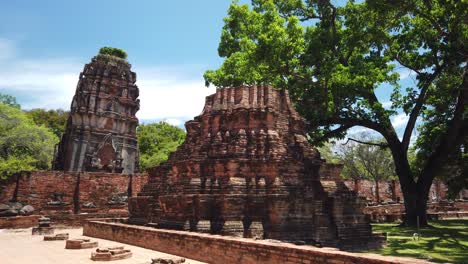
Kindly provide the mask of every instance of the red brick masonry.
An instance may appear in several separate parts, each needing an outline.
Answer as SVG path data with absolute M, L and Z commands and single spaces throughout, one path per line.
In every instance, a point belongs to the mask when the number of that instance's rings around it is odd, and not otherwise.
M 15 228 L 29 228 L 35 226 L 37 226 L 38 222 L 38 219 L 41 217 L 38 215 L 29 215 L 31 216 L 26 216 L 6 217 L 0 217 L 0 229 Z
M 97 221 L 90 221 L 84 224 L 83 235 L 111 240 L 197 260 L 209 263 L 235 264 L 240 263 L 246 264 L 251 263 L 289 263 L 352 264 L 382 264 L 409 263 L 420 264 L 429 262 L 410 258 L 386 257 L 373 254 L 362 254 L 340 251 L 330 248 L 317 248 L 309 246 L 299 246 L 291 244 L 271 241 L 247 239 L 182 231 L 156 229 L 148 227 L 136 226 L 126 224 Z
M 24 175 L 19 178 L 14 178 L 5 183 L 0 183 L 0 203 L 16 199 L 19 202 L 32 205 L 35 209 L 34 214 L 53 214 L 59 212 L 62 214 L 67 214 L 80 211 L 87 212 L 83 205 L 84 203 L 91 202 L 97 206 L 91 213 L 107 213 L 115 208 L 107 204 L 111 195 L 119 193 L 129 193 L 132 195 L 136 195 L 147 181 L 147 174 L 140 174 L 128 175 L 112 173 L 77 173 L 58 171 L 34 171 L 28 175 Z M 47 202 L 52 201 L 54 192 L 63 193 L 63 201 L 68 205 L 56 208 L 47 205 Z M 127 209 L 125 205 L 123 208 L 126 213 Z

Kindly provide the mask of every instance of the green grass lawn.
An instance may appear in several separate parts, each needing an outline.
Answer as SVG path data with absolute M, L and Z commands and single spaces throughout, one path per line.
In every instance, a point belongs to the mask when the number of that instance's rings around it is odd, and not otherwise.
M 400 227 L 396 224 L 372 224 L 374 232 L 387 232 L 387 246 L 379 250 L 374 250 L 370 252 L 384 255 L 412 257 L 424 259 L 435 262 L 444 263 L 468 263 L 468 219 L 455 219 L 451 220 L 443 220 L 429 222 L 434 227 L 422 228 L 419 235 L 419 240 L 413 239 L 413 235 L 417 230 L 412 228 Z

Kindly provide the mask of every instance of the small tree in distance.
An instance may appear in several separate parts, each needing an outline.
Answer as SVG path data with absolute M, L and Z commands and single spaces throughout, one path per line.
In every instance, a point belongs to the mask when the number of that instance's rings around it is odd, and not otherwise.
M 348 177 L 356 180 L 363 179 L 373 180 L 375 184 L 374 196 L 377 203 L 381 202 L 379 187 L 379 182 L 390 180 L 396 178 L 395 169 L 390 151 L 388 149 L 384 144 L 383 140 L 372 138 L 368 133 L 361 133 L 358 137 L 358 141 L 362 142 L 366 142 L 365 144 L 350 140 L 340 146 L 339 149 L 338 154 L 345 166 L 343 173 L 344 177 Z
M 0 93 L 0 103 L 13 107 L 19 109 L 21 108 L 20 104 L 17 103 L 16 98 L 16 97 L 6 94 L 4 94 Z

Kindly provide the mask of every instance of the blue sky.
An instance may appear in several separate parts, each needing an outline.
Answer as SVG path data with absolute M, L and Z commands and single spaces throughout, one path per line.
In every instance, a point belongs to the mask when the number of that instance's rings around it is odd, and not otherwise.
M 111 46 L 125 49 L 129 55 L 128 59 L 137 73 L 137 84 L 140 89 L 141 109 L 137 115 L 143 121 L 164 119 L 175 125 L 180 125 L 201 112 L 204 102 L 204 97 L 214 92 L 214 88 L 205 88 L 202 76 L 205 70 L 217 68 L 223 61 L 218 57 L 217 50 L 224 17 L 232 0 L 168 1 L 144 0 L 134 1 L 112 0 L 92 0 L 68 1 L 50 0 L 36 1 L 35 0 L 3 1 L 0 11 L 0 92 L 15 95 L 24 109 L 29 109 L 38 107 L 52 109 L 59 108 L 68 109 L 74 93 L 79 73 L 102 46 Z M 403 113 L 394 118 L 394 124 L 404 125 L 407 118 Z M 410 73 L 402 71 L 402 82 L 409 85 L 412 81 Z M 379 92 L 379 96 L 388 106 L 389 93 L 383 90 Z
M 124 48 L 129 54 L 129 60 L 135 64 L 200 64 L 213 66 L 219 62 L 216 52 L 217 44 L 222 25 L 222 20 L 230 3 L 230 0 L 202 1 L 183 1 L 179 0 L 165 1 L 146 0 L 142 1 L 102 0 L 96 1 L 84 0 L 71 2 L 54 0 L 36 1 L 16 0 L 18 1 L 3 1 L 0 13 L 0 34 L 5 38 L 10 38 L 18 41 L 24 56 L 35 57 L 60 57 L 77 56 L 85 60 L 95 54 L 97 48 L 106 45 Z
M 216 53 L 224 17 L 231 0 L 201 1 L 155 1 L 151 0 L 137 1 L 103 0 L 98 1 L 84 0 L 70 2 L 54 0 L 38 1 L 3 1 L 0 11 L 0 92 L 14 95 L 25 109 L 38 107 L 68 109 L 74 92 L 79 73 L 83 67 L 97 52 L 101 46 L 113 46 L 125 49 L 129 55 L 128 59 L 137 73 L 137 83 L 140 87 L 142 108 L 138 115 L 142 119 L 166 119 L 178 125 L 202 111 L 205 96 L 215 91 L 205 87 L 202 77 L 204 70 L 219 67 L 221 60 Z

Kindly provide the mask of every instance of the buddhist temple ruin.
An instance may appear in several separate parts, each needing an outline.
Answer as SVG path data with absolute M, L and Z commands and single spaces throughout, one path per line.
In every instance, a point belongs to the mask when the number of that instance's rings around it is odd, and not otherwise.
M 124 59 L 110 55 L 99 54 L 92 59 L 91 63 L 85 65 L 84 70 L 80 75 L 75 94 L 71 105 L 70 116 L 67 123 L 66 130 L 56 150 L 53 166 L 53 170 L 76 171 L 95 171 L 131 174 L 138 171 L 138 151 L 136 135 L 136 128 L 138 124 L 138 120 L 135 115 L 139 108 L 139 88 L 135 85 L 136 79 L 136 73 L 131 71 L 131 65 Z
M 338 179 L 342 166 L 331 165 L 321 158 L 319 152 L 309 144 L 305 132 L 305 124 L 290 102 L 287 91 L 275 89 L 269 86 L 222 87 L 206 98 L 205 106 L 201 114 L 185 124 L 187 132 L 186 140 L 170 157 L 168 161 L 157 167 L 150 169 L 150 179 L 138 196 L 129 199 L 130 223 L 165 228 L 288 241 L 311 243 L 350 249 L 354 247 L 370 247 L 382 241 L 373 237 L 369 221 L 361 211 L 364 203 Z

